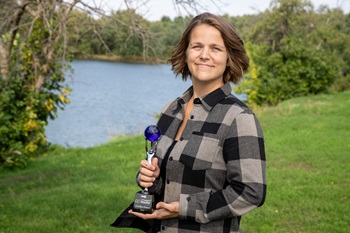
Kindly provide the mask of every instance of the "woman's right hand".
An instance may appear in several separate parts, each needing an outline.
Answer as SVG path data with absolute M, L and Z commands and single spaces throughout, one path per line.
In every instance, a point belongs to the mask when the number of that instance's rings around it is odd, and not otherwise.
M 158 165 L 158 157 L 157 159 L 156 157 L 152 159 L 152 164 L 148 163 L 148 161 L 146 160 L 142 160 L 140 164 L 141 166 L 139 170 L 138 180 L 141 187 L 148 188 L 152 186 L 154 181 L 157 179 L 160 173 L 160 169 Z

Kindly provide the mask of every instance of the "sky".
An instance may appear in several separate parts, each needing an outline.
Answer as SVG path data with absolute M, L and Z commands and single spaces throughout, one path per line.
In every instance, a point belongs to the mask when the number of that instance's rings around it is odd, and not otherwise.
M 271 0 L 199 0 L 196 2 L 200 2 L 201 6 L 196 7 L 201 11 L 197 12 L 191 11 L 192 16 L 205 11 L 220 15 L 222 15 L 226 13 L 231 16 L 238 16 L 246 14 L 256 14 L 265 10 L 269 7 Z M 129 6 L 136 9 L 136 11 L 146 19 L 150 21 L 155 21 L 159 20 L 164 16 L 168 16 L 173 19 L 175 17 L 180 15 L 185 16 L 189 14 L 183 9 L 175 8 L 173 3 L 177 0 L 127 0 Z M 344 12 L 349 13 L 350 9 L 350 0 L 311 0 L 316 10 L 321 5 L 326 5 L 332 8 L 340 6 Z M 125 8 L 125 3 L 121 0 L 89 0 L 103 5 L 107 8 L 111 9 L 115 11 Z

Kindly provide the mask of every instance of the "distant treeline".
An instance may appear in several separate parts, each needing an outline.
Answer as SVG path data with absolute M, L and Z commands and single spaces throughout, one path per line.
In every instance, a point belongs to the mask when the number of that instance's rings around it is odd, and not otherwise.
M 94 19 L 85 13 L 78 11 L 73 12 L 73 17 L 76 24 L 72 23 L 69 38 L 69 51 L 78 58 L 87 58 L 91 57 L 110 60 L 117 60 L 143 62 L 155 61 L 147 58 L 156 58 L 161 62 L 170 57 L 172 49 L 180 39 L 183 32 L 190 21 L 194 17 L 190 16 L 184 17 L 180 16 L 173 19 L 167 16 L 163 16 L 160 21 L 148 21 L 134 11 L 130 10 L 116 11 L 110 15 Z M 252 30 L 259 21 L 264 17 L 264 13 L 256 15 L 249 15 L 236 17 L 232 17 L 228 15 L 221 15 L 234 25 L 242 38 L 246 41 L 251 39 Z
M 130 10 L 116 11 L 110 15 L 97 18 L 93 18 L 86 13 L 81 11 L 75 10 L 71 16 L 76 23 L 71 23 L 70 33 L 69 38 L 70 52 L 79 58 L 87 58 L 93 56 L 103 59 L 114 59 L 142 61 L 150 57 L 156 57 L 161 59 L 165 59 L 169 58 L 172 49 L 179 40 L 186 26 L 192 18 L 192 16 L 184 17 L 180 16 L 173 19 L 167 16 L 163 16 L 160 21 L 148 21 L 134 11 Z M 349 26 L 350 18 L 349 14 L 345 14 L 341 9 L 331 9 L 325 6 L 316 10 L 306 4 L 302 10 L 304 14 L 298 12 L 294 15 L 275 15 L 274 18 L 280 18 L 281 21 L 285 21 L 285 25 L 276 25 L 276 20 L 270 19 L 273 8 L 261 13 L 234 17 L 226 14 L 221 15 L 233 24 L 244 41 L 246 43 L 250 42 L 254 44 L 258 44 L 277 39 L 285 34 L 290 34 L 290 30 L 307 33 L 294 34 L 303 40 L 313 33 L 319 49 L 326 47 L 332 47 L 336 48 L 340 51 L 344 52 L 345 40 L 349 38 Z M 302 21 L 307 16 L 308 21 L 298 25 L 296 21 Z M 264 33 L 271 33 L 263 39 Z M 276 35 L 278 38 L 271 38 Z

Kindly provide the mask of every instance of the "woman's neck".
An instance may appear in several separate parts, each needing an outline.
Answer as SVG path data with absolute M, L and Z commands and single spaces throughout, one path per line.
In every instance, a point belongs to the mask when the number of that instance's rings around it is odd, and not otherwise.
M 202 97 L 223 86 L 225 84 L 222 82 L 213 83 L 197 82 L 192 82 L 193 88 L 193 95 L 192 97 L 193 99 Z

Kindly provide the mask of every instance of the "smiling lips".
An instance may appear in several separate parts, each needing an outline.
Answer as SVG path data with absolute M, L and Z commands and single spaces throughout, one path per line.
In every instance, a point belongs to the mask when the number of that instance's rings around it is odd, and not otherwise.
M 207 67 L 211 68 L 215 66 L 212 65 L 199 63 L 196 63 L 197 66 L 202 67 Z

